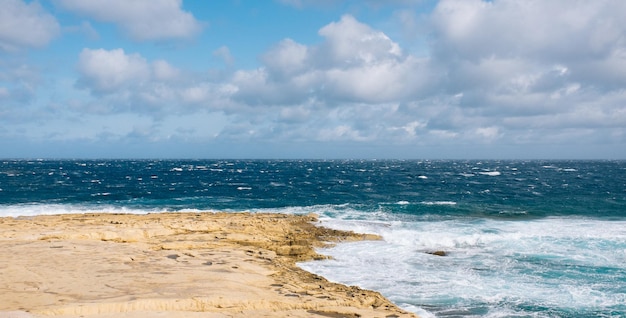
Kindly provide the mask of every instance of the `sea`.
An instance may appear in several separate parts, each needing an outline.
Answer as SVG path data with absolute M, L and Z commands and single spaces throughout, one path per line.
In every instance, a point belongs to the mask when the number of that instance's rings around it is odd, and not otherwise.
M 343 243 L 319 250 L 333 259 L 299 263 L 303 269 L 322 275 L 332 281 L 378 291 L 399 306 L 424 317 L 626 317 L 626 161 L 458 160 L 8 160 L 0 160 L 0 217 L 11 217 L 86 212 L 143 213 L 206 211 L 299 214 L 317 213 L 321 226 L 381 235 L 383 240 Z

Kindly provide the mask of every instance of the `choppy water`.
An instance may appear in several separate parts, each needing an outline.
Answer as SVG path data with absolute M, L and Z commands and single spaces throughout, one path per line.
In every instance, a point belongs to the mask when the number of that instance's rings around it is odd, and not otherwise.
M 302 267 L 339 282 L 377 290 L 401 306 L 427 317 L 626 317 L 626 161 L 354 161 L 204 160 L 0 160 L 0 216 L 9 216 L 100 211 L 138 213 L 169 211 L 246 211 L 320 214 L 323 225 L 383 235 L 384 241 L 341 244 L 322 252 L 334 256 L 334 260 L 303 263 Z M 427 254 L 434 251 L 446 251 L 445 257 Z

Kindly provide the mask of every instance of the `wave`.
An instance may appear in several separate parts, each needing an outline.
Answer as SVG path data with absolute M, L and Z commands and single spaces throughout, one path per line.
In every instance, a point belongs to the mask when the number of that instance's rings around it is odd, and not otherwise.
M 501 172 L 497 171 L 486 171 L 482 172 L 479 172 L 479 174 L 489 176 L 500 176 L 501 174 Z
M 459 219 L 433 222 L 375 222 L 351 220 L 336 220 L 325 222 L 326 226 L 347 230 L 354 230 L 381 235 L 384 241 L 360 242 L 339 245 L 319 252 L 332 257 L 329 261 L 308 262 L 300 265 L 305 269 L 341 283 L 376 290 L 408 310 L 420 313 L 424 316 L 443 316 L 451 312 L 463 312 L 469 316 L 517 316 L 535 316 L 546 307 L 553 308 L 555 316 L 602 316 L 612 312 L 624 312 L 626 295 L 622 287 L 626 281 L 626 221 L 610 221 L 585 218 L 562 218 L 554 217 L 537 220 L 516 221 Z M 445 258 L 428 253 L 437 250 L 446 251 Z
M 454 201 L 422 201 L 421 204 L 428 205 L 455 205 L 458 203 Z
M 0 217 L 11 217 L 45 215 L 95 213 L 117 213 L 140 214 L 174 212 L 249 212 L 258 213 L 305 214 L 314 213 L 324 218 L 353 219 L 375 219 L 387 214 L 389 218 L 389 213 L 380 208 L 376 209 L 362 205 L 348 204 L 327 204 L 304 206 L 266 207 L 267 208 L 241 206 L 237 207 L 219 207 L 219 204 L 215 206 L 194 207 L 184 203 L 196 200 L 200 200 L 204 198 L 190 198 L 182 199 L 183 203 L 179 205 L 172 201 L 165 205 L 155 203 L 137 202 L 131 205 L 97 204 L 99 203 L 71 204 L 41 203 L 35 203 L 0 205 Z
M 171 210 L 160 208 L 147 209 L 141 208 L 134 208 L 110 205 L 76 204 L 44 204 L 34 203 L 32 204 L 26 204 L 4 205 L 0 206 L 0 217 L 24 217 L 42 215 L 73 214 L 96 213 L 117 213 L 140 214 L 167 212 L 171 212 Z

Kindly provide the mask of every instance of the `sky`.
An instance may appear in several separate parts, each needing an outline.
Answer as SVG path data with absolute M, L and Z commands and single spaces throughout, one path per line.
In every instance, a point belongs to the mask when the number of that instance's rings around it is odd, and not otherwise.
M 211 158 L 336 159 L 626 159 L 626 0 L 365 0 L 132 0 L 0 0 L 0 158 Z

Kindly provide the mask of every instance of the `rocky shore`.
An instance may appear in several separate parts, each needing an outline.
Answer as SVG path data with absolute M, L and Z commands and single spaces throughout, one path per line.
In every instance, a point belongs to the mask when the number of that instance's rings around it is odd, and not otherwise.
M 313 215 L 301 216 L 277 214 L 207 213 L 113 214 L 79 214 L 0 219 L 0 317 L 285 317 L 416 317 L 399 308 L 376 292 L 329 282 L 324 278 L 305 271 L 296 266 L 296 262 L 324 258 L 315 252 L 315 248 L 338 242 L 379 238 L 375 236 L 334 230 L 315 225 L 317 218 Z

